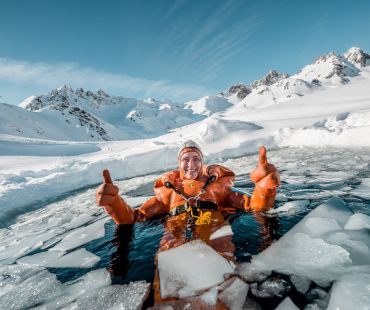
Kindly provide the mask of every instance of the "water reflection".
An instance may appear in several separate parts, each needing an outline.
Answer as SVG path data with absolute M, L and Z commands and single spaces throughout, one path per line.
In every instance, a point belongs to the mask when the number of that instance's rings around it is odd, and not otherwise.
M 130 262 L 129 258 L 130 246 L 133 236 L 133 225 L 117 225 L 115 231 L 114 236 L 111 242 L 114 249 L 111 258 L 108 270 L 110 271 L 112 278 L 112 283 L 117 284 L 128 283 L 127 278 L 128 271 L 130 267 Z
M 257 252 L 261 252 L 269 246 L 275 241 L 279 239 L 282 235 L 281 228 L 278 217 L 268 217 L 262 214 L 258 213 L 254 213 L 253 215 L 259 227 L 259 234 L 261 239 L 260 241 L 260 245 Z

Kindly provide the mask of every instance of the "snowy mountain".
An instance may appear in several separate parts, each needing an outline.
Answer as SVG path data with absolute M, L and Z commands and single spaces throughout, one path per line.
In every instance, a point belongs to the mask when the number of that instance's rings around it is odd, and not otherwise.
M 174 129 L 204 120 L 201 126 L 207 123 L 206 118 L 211 117 L 212 128 L 218 113 L 226 119 L 236 119 L 249 122 L 254 110 L 268 108 L 280 103 L 295 102 L 299 103 L 301 98 L 316 93 L 320 93 L 349 84 L 354 78 L 369 78 L 367 74 L 370 62 L 370 55 L 357 48 L 353 47 L 342 55 L 331 53 L 320 57 L 313 63 L 306 66 L 298 73 L 292 76 L 272 70 L 266 76 L 247 85 L 243 83 L 232 85 L 229 89 L 218 95 L 212 95 L 182 104 L 178 104 L 166 101 L 160 101 L 150 98 L 146 100 L 110 96 L 102 90 L 96 92 L 80 89 L 73 89 L 66 86 L 53 90 L 47 94 L 29 97 L 17 107 L 4 104 L 0 104 L 0 134 L 11 135 L 29 138 L 72 141 L 123 140 L 156 137 L 167 133 Z
M 74 89 L 64 86 L 58 89 L 53 90 L 48 94 L 28 98 L 19 106 L 27 110 L 18 122 L 16 117 L 7 117 L 6 125 L 1 128 L 3 133 L 21 135 L 27 131 L 28 137 L 37 138 L 64 140 L 84 140 L 88 141 L 95 140 L 116 140 L 154 137 L 165 133 L 172 129 L 200 120 L 206 116 L 196 114 L 180 105 L 169 102 L 157 101 L 153 99 L 141 100 L 110 96 L 101 90 L 96 92 Z M 32 131 L 33 123 L 37 123 L 38 129 Z M 22 109 L 15 109 L 17 114 L 22 114 Z M 55 131 L 64 133 L 61 138 Z M 43 118 L 49 121 L 44 123 Z M 31 115 L 35 115 L 35 121 Z M 26 113 L 30 111 L 36 113 Z
M 222 96 L 207 96 L 195 101 L 190 101 L 185 103 L 185 109 L 187 109 L 192 110 L 194 114 L 204 115 L 208 117 L 213 114 L 218 112 L 223 111 L 232 106 L 232 103 L 226 98 Z
M 353 47 L 342 55 L 337 55 L 332 52 L 326 55 L 320 57 L 312 64 L 306 66 L 298 73 L 291 76 L 275 71 L 271 71 L 263 78 L 244 87 L 251 91 L 237 104 L 227 113 L 235 114 L 245 113 L 245 109 L 252 108 L 264 108 L 281 102 L 285 102 L 302 97 L 317 91 L 324 91 L 333 87 L 338 87 L 347 84 L 355 77 L 361 76 L 363 72 L 370 63 L 370 55 L 357 48 Z M 230 89 L 228 94 L 231 95 Z

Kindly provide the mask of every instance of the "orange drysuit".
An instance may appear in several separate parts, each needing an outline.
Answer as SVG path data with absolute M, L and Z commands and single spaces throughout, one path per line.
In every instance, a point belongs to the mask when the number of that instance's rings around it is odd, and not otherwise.
M 227 168 L 220 165 L 203 166 L 201 172 L 195 180 L 190 180 L 185 178 L 180 170 L 175 170 L 161 176 L 155 183 L 154 188 L 155 196 L 150 199 L 139 208 L 135 209 L 130 208 L 127 204 L 118 194 L 119 190 L 113 184 L 107 169 L 103 173 L 105 182 L 99 188 L 97 192 L 97 204 L 104 207 L 117 224 L 130 224 L 152 218 L 160 215 L 173 214 L 178 214 L 186 208 L 177 208 L 185 205 L 190 206 L 194 205 L 197 200 L 200 207 L 216 206 L 216 209 L 224 213 L 234 213 L 236 209 L 240 209 L 257 212 L 264 211 L 272 207 L 274 203 L 276 194 L 276 188 L 280 183 L 279 175 L 275 167 L 267 162 L 266 155 L 266 150 L 263 146 L 260 150 L 260 157 L 259 164 L 255 170 L 251 173 L 251 179 L 256 185 L 251 197 L 235 192 L 231 190 L 235 176 L 234 172 Z M 208 183 L 206 188 L 203 187 Z

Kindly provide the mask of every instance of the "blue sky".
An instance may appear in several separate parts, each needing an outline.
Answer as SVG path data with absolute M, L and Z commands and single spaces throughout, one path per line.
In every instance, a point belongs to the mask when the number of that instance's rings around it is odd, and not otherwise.
M 251 0 L 108 0 L 104 1 L 84 0 L 0 0 L 0 102 L 17 104 L 30 95 L 38 95 L 65 84 L 74 88 L 81 87 L 94 91 L 101 88 L 110 94 L 128 97 L 168 99 L 180 102 L 219 92 L 238 82 L 248 83 L 260 78 L 272 69 L 292 74 L 322 55 L 332 51 L 343 53 L 352 46 L 357 46 L 370 53 L 370 0 L 349 1 Z

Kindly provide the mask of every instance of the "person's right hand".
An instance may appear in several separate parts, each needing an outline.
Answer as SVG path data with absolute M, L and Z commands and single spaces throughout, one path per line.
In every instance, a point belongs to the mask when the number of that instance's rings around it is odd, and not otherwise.
M 261 146 L 259 152 L 259 162 L 256 168 L 251 172 L 250 177 L 253 183 L 257 185 L 262 188 L 268 189 L 277 187 L 281 185 L 280 177 L 278 171 L 274 165 L 268 162 L 266 152 L 265 146 Z
M 107 207 L 111 207 L 117 200 L 119 197 L 119 188 L 113 184 L 112 180 L 110 176 L 109 170 L 104 170 L 103 173 L 103 178 L 104 180 L 97 190 L 96 195 L 96 204 L 99 206 Z

